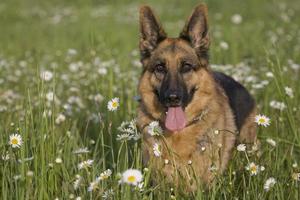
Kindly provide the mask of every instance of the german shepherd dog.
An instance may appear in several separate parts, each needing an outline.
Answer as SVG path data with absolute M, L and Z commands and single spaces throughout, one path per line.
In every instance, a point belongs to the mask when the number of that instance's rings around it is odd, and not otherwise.
M 150 7 L 144 5 L 140 9 L 140 41 L 139 46 L 143 68 L 138 87 L 138 91 L 141 98 L 138 110 L 137 124 L 143 135 L 143 161 L 152 171 L 156 183 L 160 177 L 175 185 L 185 183 L 191 191 L 197 188 L 197 183 L 210 184 L 216 175 L 222 173 L 226 168 L 236 143 L 256 143 L 256 127 L 254 122 L 255 112 L 255 102 L 249 93 L 242 85 L 223 73 L 212 71 L 209 67 L 208 61 L 209 39 L 207 8 L 204 4 L 199 4 L 192 12 L 178 38 L 168 38 L 160 23 Z M 163 133 L 157 136 L 150 135 L 148 124 L 156 120 L 160 125 Z M 153 147 L 159 154 L 155 153 Z

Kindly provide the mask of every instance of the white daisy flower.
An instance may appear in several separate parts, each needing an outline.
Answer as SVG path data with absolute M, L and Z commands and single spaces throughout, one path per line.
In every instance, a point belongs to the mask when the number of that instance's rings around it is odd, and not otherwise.
M 78 177 L 77 177 L 75 181 L 73 183 L 73 187 L 76 191 L 78 189 L 81 183 L 82 179 L 80 176 Z
M 169 164 L 169 160 L 167 159 L 165 159 L 164 162 L 165 165 Z
M 75 49 L 69 49 L 68 48 L 67 53 L 69 56 L 73 56 L 77 55 L 77 50 Z
M 13 148 L 20 148 L 23 143 L 21 135 L 17 134 L 14 134 L 10 135 L 9 139 L 9 143 L 12 147 Z
M 267 117 L 267 116 L 259 114 L 260 115 L 256 115 L 255 117 L 255 121 L 258 125 L 262 125 L 262 126 L 266 127 L 270 125 L 270 118 Z
M 236 24 L 240 24 L 242 21 L 243 20 L 241 15 L 239 14 L 234 14 L 231 18 L 232 23 Z
M 9 151 L 8 153 L 7 151 L 4 155 L 3 153 L 1 157 L 3 161 L 6 161 L 10 159 Z
M 113 195 L 114 197 L 114 193 L 113 189 L 109 189 L 103 193 L 102 196 L 103 199 L 112 199 Z
M 89 191 L 87 192 L 91 192 L 95 190 L 98 186 L 99 181 L 94 181 L 92 182 L 91 182 L 87 190 Z
M 16 174 L 13 178 L 14 180 L 18 180 L 21 179 L 22 176 L 19 174 L 17 176 Z
M 292 165 L 293 168 L 297 168 L 298 166 L 297 162 L 294 162 Z
M 162 128 L 160 126 L 158 121 L 155 121 L 151 122 L 148 126 L 147 132 L 152 136 L 158 135 L 162 134 Z
M 82 154 L 89 153 L 90 152 L 87 147 L 83 147 L 85 148 L 80 148 L 76 150 L 73 151 L 74 154 Z
M 27 171 L 26 175 L 29 177 L 33 177 L 34 173 L 34 172 L 30 170 L 28 171 Z
M 140 182 L 137 186 L 137 188 L 141 193 L 144 189 L 144 182 Z
M 121 141 L 131 140 L 133 137 L 130 133 L 124 133 L 122 134 L 118 134 L 116 140 Z
M 291 99 L 292 97 L 293 99 L 294 95 L 292 88 L 288 87 L 284 87 L 284 88 L 286 95 L 290 97 Z
M 58 156 L 55 160 L 55 162 L 58 164 L 60 164 L 64 161 L 59 157 Z
M 251 176 L 256 175 L 259 173 L 260 169 L 259 165 L 254 164 L 256 163 L 251 162 L 247 167 L 246 165 L 246 170 L 250 171 L 250 174 Z
M 50 102 L 54 101 L 55 95 L 52 91 L 48 92 L 46 95 L 46 99 Z
M 280 102 L 275 100 L 272 100 L 270 103 L 270 107 L 271 107 L 278 110 L 282 111 L 282 110 L 286 109 L 287 106 L 286 106 L 284 102 Z
M 274 139 L 268 138 L 266 140 L 267 143 L 274 147 L 276 147 L 276 141 L 272 140 Z
M 226 50 L 230 47 L 229 46 L 227 42 L 223 41 L 221 41 L 220 44 L 219 44 L 221 49 Z
M 161 156 L 161 152 L 159 144 L 155 143 L 153 146 L 153 152 L 156 157 L 160 157 Z
M 109 72 L 108 71 L 106 68 L 102 67 L 101 67 L 98 69 L 98 73 L 101 75 L 105 75 Z
M 109 111 L 116 111 L 118 109 L 119 105 L 119 99 L 120 98 L 116 97 L 114 98 L 108 102 L 107 107 Z
M 56 119 L 55 122 L 56 124 L 60 124 L 65 121 L 66 118 L 65 115 L 64 115 L 60 113 Z
M 266 75 L 268 78 L 273 78 L 274 76 L 275 75 L 271 72 L 267 72 Z
M 93 98 L 95 102 L 101 103 L 104 99 L 104 98 L 101 94 L 97 93 L 99 94 L 96 94 Z
M 45 81 L 50 81 L 53 77 L 53 73 L 50 71 L 47 70 L 40 73 L 40 75 L 41 79 Z
M 128 183 L 126 184 L 137 186 L 141 181 L 142 183 L 143 178 L 142 174 L 139 170 L 135 169 L 129 169 L 124 172 L 123 172 L 121 181 L 123 182 L 121 183 Z
M 91 167 L 94 161 L 95 160 L 89 160 L 91 159 L 84 161 L 78 164 L 78 168 L 79 170 L 84 169 Z
M 246 145 L 244 144 L 239 144 L 237 147 L 237 151 L 243 152 L 246 151 Z
M 292 179 L 296 181 L 300 181 L 300 173 L 293 173 L 292 175 Z
M 265 191 L 269 191 L 276 183 L 276 182 L 275 178 L 271 177 L 269 178 L 268 178 L 264 184 L 264 189 Z
M 112 173 L 113 172 L 109 169 L 106 170 L 100 174 L 101 175 L 97 178 L 100 180 L 108 179 L 111 175 Z

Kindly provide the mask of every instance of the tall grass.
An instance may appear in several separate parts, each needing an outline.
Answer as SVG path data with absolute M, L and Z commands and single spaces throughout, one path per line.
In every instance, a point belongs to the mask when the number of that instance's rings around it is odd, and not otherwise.
M 82 0 L 72 1 L 25 1 L 14 0 L 0 2 L 0 170 L 0 199 L 74 199 L 80 197 L 84 199 L 241 199 L 299 199 L 299 180 L 296 173 L 300 173 L 299 98 L 299 53 L 300 48 L 299 33 L 299 2 L 295 0 L 277 1 L 272 2 L 255 0 L 247 1 L 206 1 L 209 8 L 212 40 L 211 51 L 211 67 L 229 74 L 244 84 L 251 92 L 257 101 L 259 112 L 271 118 L 271 126 L 258 128 L 258 136 L 262 144 L 259 152 L 240 152 L 235 150 L 227 171 L 222 175 L 217 177 L 215 183 L 209 188 L 199 186 L 199 190 L 187 194 L 175 187 L 164 182 L 154 185 L 150 179 L 151 173 L 142 163 L 141 140 L 137 138 L 130 138 L 119 140 L 123 132 L 118 129 L 125 120 L 129 122 L 136 117 L 136 89 L 141 68 L 137 49 L 138 39 L 138 6 L 144 2 L 121 1 L 111 1 L 99 2 Z M 147 3 L 154 7 L 171 36 L 176 36 L 197 1 L 172 2 L 168 1 L 152 1 Z M 131 167 L 142 171 L 144 184 L 142 188 L 119 183 L 123 172 Z M 90 184 L 108 168 L 113 172 L 111 176 L 99 182 L 93 191 L 89 191 Z M 9 136 L 15 133 L 20 134 L 24 143 L 18 148 L 13 148 L 9 143 Z M 107 102 L 116 96 L 120 99 L 120 105 L 117 110 L 112 112 L 107 109 Z M 246 167 L 252 162 L 266 169 L 252 176 Z M 276 178 L 276 183 L 268 192 L 264 188 L 264 182 L 271 177 Z M 79 169 L 78 164 L 89 159 L 94 161 L 90 167 Z M 48 70 L 53 76 L 49 81 L 40 76 Z M 234 23 L 231 18 L 236 14 L 242 17 L 241 23 Z M 293 96 L 287 94 L 285 87 L 291 87 Z M 271 146 L 267 139 L 273 139 L 277 146 Z M 139 132 L 133 128 L 137 137 Z M 78 187 L 74 187 L 74 183 L 79 183 Z

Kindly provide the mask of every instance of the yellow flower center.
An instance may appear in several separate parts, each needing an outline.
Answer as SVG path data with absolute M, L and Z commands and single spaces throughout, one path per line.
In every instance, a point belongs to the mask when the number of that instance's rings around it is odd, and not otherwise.
M 261 123 L 265 123 L 265 119 L 264 118 L 260 118 L 259 121 Z
M 107 175 L 103 175 L 102 177 L 103 179 L 107 179 L 109 177 Z
M 257 170 L 257 166 L 254 165 L 253 167 L 252 165 L 250 169 L 252 173 L 255 173 Z
M 114 107 L 114 108 L 118 106 L 118 102 L 112 102 L 112 107 Z
M 135 182 L 136 178 L 135 176 L 130 176 L 127 178 L 128 182 L 132 182 L 130 183 Z
M 18 144 L 18 140 L 15 138 L 14 137 L 11 141 L 11 142 L 13 145 L 17 145 Z

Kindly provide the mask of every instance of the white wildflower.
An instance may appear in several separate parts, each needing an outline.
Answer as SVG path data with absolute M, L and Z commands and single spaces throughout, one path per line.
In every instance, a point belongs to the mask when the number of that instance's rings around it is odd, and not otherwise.
M 162 128 L 160 126 L 158 121 L 155 121 L 151 122 L 148 126 L 147 132 L 152 136 L 158 135 L 162 134 Z
M 74 154 L 82 154 L 89 153 L 90 152 L 87 147 L 83 147 L 85 148 L 80 148 L 76 150 L 73 151 Z
M 275 75 L 271 72 L 267 72 L 266 75 L 268 78 L 273 78 L 274 76 Z
M 82 177 L 78 176 L 80 177 L 77 177 L 75 181 L 73 183 L 73 188 L 76 190 L 79 188 L 82 180 Z
M 50 71 L 46 70 L 46 71 L 41 72 L 40 76 L 42 80 L 46 81 L 50 81 L 53 77 L 53 73 Z
M 156 157 L 160 157 L 161 155 L 160 145 L 156 143 L 153 145 L 153 152 Z
M 56 124 L 60 124 L 65 121 L 66 118 L 65 115 L 64 116 L 61 112 L 57 117 L 55 121 Z
M 22 146 L 23 142 L 22 138 L 20 134 L 12 134 L 11 136 L 10 134 L 9 141 L 9 145 L 13 146 L 11 147 L 14 148 L 20 148 Z
M 116 140 L 121 141 L 126 141 L 131 140 L 133 136 L 129 133 L 125 133 L 121 134 L 118 134 Z
M 109 111 L 116 111 L 118 109 L 119 105 L 119 98 L 116 97 L 114 98 L 108 102 L 107 107 Z
M 219 44 L 221 49 L 225 50 L 229 49 L 229 46 L 227 42 L 223 41 L 221 41 L 220 44 Z
M 276 183 L 276 182 L 275 178 L 271 177 L 267 179 L 264 185 L 264 189 L 265 191 L 269 191 Z
M 103 199 L 112 199 L 114 195 L 114 193 L 113 189 L 109 189 L 103 193 L 102 196 Z
M 267 116 L 259 114 L 260 115 L 256 115 L 255 117 L 255 121 L 258 125 L 262 125 L 262 126 L 266 127 L 270 125 L 270 118 L 267 117 Z
M 237 147 L 237 151 L 244 152 L 246 149 L 246 145 L 244 144 L 239 144 Z
M 234 14 L 231 18 L 232 23 L 236 24 L 240 24 L 242 21 L 243 20 L 241 15 L 239 14 Z
M 286 106 L 284 102 L 280 102 L 275 100 L 272 100 L 270 103 L 270 107 L 275 108 L 273 109 L 277 109 L 281 111 L 285 109 L 286 109 L 287 106 Z
M 284 87 L 284 88 L 286 95 L 290 97 L 291 99 L 292 97 L 293 99 L 294 95 L 292 88 L 288 87 Z
M 78 164 L 78 168 L 79 170 L 84 169 L 91 167 L 94 161 L 95 160 L 89 160 L 91 159 L 84 161 L 83 161 Z
M 111 176 L 112 172 L 110 169 L 108 169 L 106 170 L 100 174 L 101 175 L 97 178 L 100 180 L 104 180 L 107 179 Z
M 272 140 L 274 139 L 268 138 L 266 140 L 267 143 L 274 147 L 276 147 L 276 141 Z
M 92 182 L 91 182 L 87 190 L 89 191 L 87 192 L 91 192 L 95 190 L 98 186 L 99 181 L 94 181 Z
M 300 181 L 300 173 L 293 173 L 292 175 L 292 179 L 296 181 Z
M 247 167 L 246 165 L 246 170 L 248 170 L 249 171 L 251 176 L 256 175 L 259 173 L 260 169 L 259 165 L 254 164 L 256 163 L 251 162 Z
M 124 183 L 128 183 L 126 184 L 137 186 L 141 181 L 142 183 L 143 178 L 142 174 L 139 170 L 133 169 L 129 169 L 124 172 L 123 171 L 121 182 Z
M 98 69 L 98 74 L 102 75 L 106 75 L 108 71 L 107 70 L 106 68 L 102 67 Z
M 55 160 L 55 162 L 58 164 L 60 164 L 64 161 L 59 157 L 58 156 Z

